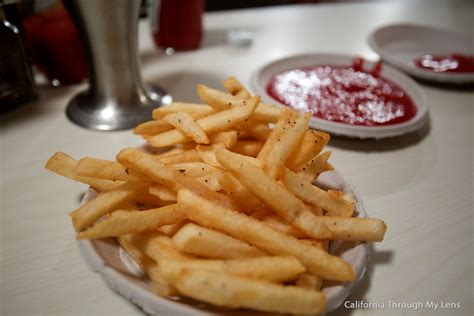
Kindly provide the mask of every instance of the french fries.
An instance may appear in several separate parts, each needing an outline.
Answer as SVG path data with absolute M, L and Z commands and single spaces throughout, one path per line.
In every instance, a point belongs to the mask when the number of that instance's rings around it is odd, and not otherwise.
M 171 113 L 165 116 L 163 120 L 174 127 L 178 130 L 183 133 L 187 136 L 192 138 L 196 143 L 208 144 L 209 140 L 205 132 L 195 120 L 188 114 L 184 112 L 174 112 L 176 113 Z
M 343 194 L 338 194 L 333 191 L 325 191 L 313 185 L 305 180 L 304 177 L 298 175 L 286 169 L 283 172 L 282 180 L 288 189 L 301 199 L 306 202 L 319 206 L 328 211 L 330 215 L 336 215 L 344 217 L 351 217 L 355 206 L 351 201 L 344 199 Z
M 271 253 L 279 255 L 294 255 L 310 271 L 327 279 L 341 281 L 352 281 L 355 275 L 350 265 L 349 265 L 339 258 L 332 256 L 318 248 L 307 246 L 306 244 L 298 242 L 295 238 L 276 231 L 259 221 L 227 208 L 225 208 L 209 200 L 202 198 L 186 189 L 181 189 L 178 193 L 178 204 L 182 206 L 182 210 L 186 215 L 187 218 L 198 223 L 224 232 L 230 235 L 245 241 Z
M 243 241 L 239 240 L 220 232 L 191 223 L 189 223 L 180 229 L 172 238 L 174 245 L 181 251 L 199 256 L 210 258 L 232 259 L 239 258 L 246 258 L 264 256 L 266 253 L 253 246 L 250 245 Z
M 217 153 L 217 160 L 224 166 L 245 186 L 274 209 L 278 214 L 311 237 L 318 238 L 327 239 L 331 237 L 329 230 L 319 220 L 306 206 L 302 201 L 297 198 L 279 183 L 272 178 L 262 170 L 243 159 L 238 154 L 232 153 L 226 150 L 219 150 Z
M 78 161 L 59 151 L 47 161 L 46 169 L 90 186 L 99 193 L 70 214 L 78 239 L 116 238 L 122 248 L 136 261 L 153 284 L 153 292 L 164 297 L 180 295 L 223 307 L 252 309 L 259 311 L 304 314 L 324 313 L 326 304 L 325 289 L 331 281 L 352 282 L 357 272 L 340 257 L 328 252 L 330 242 L 336 240 L 349 247 L 360 242 L 377 242 L 383 240 L 387 226 L 382 220 L 354 217 L 356 204 L 350 193 L 319 187 L 314 183 L 320 174 L 333 169 L 329 161 L 332 152 L 324 151 L 330 137 L 328 133 L 308 129 L 309 114 L 300 114 L 288 108 L 281 109 L 261 102 L 259 96 L 254 96 L 233 76 L 224 81 L 225 92 L 198 84 L 197 93 L 203 104 L 177 102 L 153 110 L 153 120 L 138 125 L 133 131 L 148 142 L 148 149 L 125 148 L 116 155 L 116 161 L 85 157 Z
M 115 237 L 131 233 L 137 233 L 159 228 L 161 226 L 179 223 L 185 219 L 184 215 L 180 210 L 177 204 L 154 209 L 141 211 L 129 211 L 117 210 L 112 213 L 109 218 L 95 224 L 95 225 L 88 229 L 79 233 L 77 237 L 80 239 L 93 238 Z

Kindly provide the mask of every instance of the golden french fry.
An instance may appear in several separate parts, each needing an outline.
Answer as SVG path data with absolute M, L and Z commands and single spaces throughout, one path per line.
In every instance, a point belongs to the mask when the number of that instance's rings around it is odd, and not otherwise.
M 144 236 L 141 234 L 135 236 L 143 236 L 139 238 L 143 244 L 143 250 L 145 254 L 158 263 L 164 260 L 181 260 L 196 259 L 197 257 L 193 255 L 186 253 L 182 252 L 175 247 L 172 242 L 171 238 L 160 233 L 157 232 L 152 234 L 150 233 Z
M 184 259 L 180 260 L 172 259 L 159 259 L 159 265 L 167 265 L 172 264 L 181 268 L 227 273 L 255 279 L 265 280 L 275 282 L 284 282 L 294 280 L 297 276 L 305 271 L 305 269 L 298 260 L 290 256 L 263 256 L 261 257 L 223 260 L 213 259 Z
M 233 95 L 211 88 L 201 84 L 198 84 L 196 90 L 198 96 L 199 96 L 200 100 L 207 104 L 211 107 L 218 111 L 226 110 L 232 107 L 242 106 L 247 102 L 243 99 L 234 97 Z
M 367 218 L 341 217 L 331 216 L 321 216 L 320 219 L 326 226 L 331 231 L 332 239 L 337 240 L 352 241 L 359 242 L 357 241 L 368 242 L 378 242 L 383 240 L 387 227 L 385 223 L 381 219 Z
M 250 99 L 252 96 L 248 90 L 234 77 L 230 77 L 223 81 L 225 89 L 231 94 L 239 98 L 244 99 Z
M 195 179 L 187 176 L 183 174 L 174 168 L 163 163 L 157 160 L 154 156 L 133 148 L 128 148 L 121 151 L 117 156 L 117 160 L 123 165 L 142 174 L 146 174 L 151 179 L 159 184 L 162 184 L 177 191 L 178 189 L 183 187 L 191 190 L 202 196 L 205 196 L 227 207 L 238 210 L 239 206 L 228 196 L 213 191 L 208 188 Z
M 165 225 L 174 224 L 182 221 L 185 219 L 184 215 L 180 210 L 177 204 L 149 210 L 139 211 L 128 211 L 118 210 L 111 213 L 109 217 L 104 220 L 97 223 L 91 227 L 79 233 L 77 237 L 79 239 L 86 239 L 112 237 L 133 233 L 138 233 L 158 228 Z
M 98 178 L 102 179 L 106 179 L 114 181 L 120 180 L 121 181 L 126 181 L 145 182 L 149 181 L 146 177 L 129 170 L 117 162 L 93 158 L 86 157 L 79 160 L 76 166 L 75 171 L 78 175 Z
M 293 225 L 303 231 L 307 235 L 317 239 L 330 239 L 330 232 L 302 201 L 297 198 L 282 185 L 273 179 L 262 170 L 243 159 L 237 154 L 222 149 L 217 151 L 216 156 L 220 163 L 236 177 L 246 188 L 268 204 L 277 213 Z
M 325 191 L 305 180 L 303 176 L 297 174 L 285 168 L 282 173 L 282 181 L 289 190 L 299 198 L 305 201 L 305 202 L 313 204 L 327 210 L 328 215 L 333 215 L 347 217 L 351 217 L 354 209 L 354 204 L 343 198 L 343 195 Z
M 127 234 L 129 235 L 124 235 L 117 238 L 122 248 L 126 250 L 128 254 L 130 254 L 134 261 L 138 263 L 148 276 L 154 283 L 154 291 L 159 295 L 164 297 L 177 295 L 177 291 L 164 279 L 156 263 L 152 260 L 144 253 L 145 245 L 149 239 L 148 235 L 134 234 Z
M 171 125 L 179 131 L 186 135 L 187 137 L 191 137 L 196 143 L 207 144 L 210 142 L 206 134 L 199 124 L 188 114 L 184 112 L 174 112 L 176 113 L 171 113 L 167 115 L 163 118 L 164 121 Z
M 291 122 L 289 126 L 284 130 L 271 150 L 265 164 L 265 171 L 274 179 L 279 179 L 281 170 L 290 156 L 291 152 L 297 147 L 308 128 L 308 122 L 310 118 L 310 113 L 308 113 L 303 117 L 300 116 Z
M 164 163 L 169 165 L 178 163 L 191 162 L 201 162 L 202 160 L 200 156 L 196 150 L 194 149 L 188 149 L 190 150 L 185 150 L 181 152 L 173 154 L 162 156 L 156 156 L 156 159 Z
M 105 192 L 100 194 L 94 199 L 90 200 L 79 208 L 70 213 L 76 231 L 80 232 L 101 217 L 117 209 L 121 204 L 133 199 L 136 194 L 136 191 L 128 189 L 117 189 L 113 191 Z M 122 185 L 123 188 L 126 185 Z
M 320 249 L 301 243 L 293 237 L 284 234 L 269 227 L 265 224 L 257 220 L 243 214 L 221 206 L 217 204 L 199 196 L 188 190 L 183 189 L 178 192 L 178 203 L 183 211 L 189 219 L 202 225 L 218 230 L 247 242 L 276 255 L 291 255 L 295 257 L 311 272 L 328 280 L 347 281 L 353 281 L 355 274 L 351 266 L 339 258 L 331 255 Z
M 295 284 L 296 287 L 303 288 L 305 289 L 318 291 L 322 288 L 323 279 L 313 274 L 309 273 L 301 273 L 297 278 Z
M 307 235 L 299 229 L 292 225 L 286 221 L 280 216 L 276 214 L 273 214 L 266 216 L 262 221 L 267 225 L 272 228 L 281 232 L 299 239 L 307 237 Z
M 134 128 L 133 133 L 138 135 L 149 136 L 154 135 L 173 129 L 173 126 L 169 124 L 169 123 L 165 121 L 160 119 L 161 120 L 149 121 L 140 124 Z
M 264 161 L 268 159 L 270 152 L 277 142 L 281 135 L 284 131 L 286 129 L 290 126 L 291 121 L 296 118 L 296 113 L 288 108 L 282 109 L 281 115 L 278 119 L 277 123 L 265 142 L 262 148 L 257 157 L 258 158 Z
M 265 253 L 257 248 L 248 244 L 245 242 L 222 233 L 208 228 L 202 227 L 192 223 L 189 223 L 182 227 L 172 238 L 174 244 L 179 250 L 203 257 L 212 258 L 232 259 L 256 257 L 265 255 Z
M 75 169 L 77 165 L 77 161 L 68 155 L 62 152 L 57 152 L 46 162 L 45 168 L 53 172 L 76 181 L 81 182 L 87 184 L 97 191 L 102 192 L 110 191 L 119 187 L 124 183 L 121 181 L 115 181 L 117 182 L 102 179 L 98 179 L 90 177 L 81 176 L 75 173 Z
M 239 154 L 248 156 L 252 157 L 256 157 L 262 148 L 263 147 L 263 143 L 258 141 L 238 141 L 234 146 L 230 148 L 231 151 Z
M 321 292 L 311 291 L 291 286 L 285 286 L 266 281 L 242 277 L 220 272 L 215 272 L 182 268 L 170 264 L 161 266 L 160 270 L 163 274 L 178 290 L 183 295 L 206 302 L 221 306 L 236 308 L 249 308 L 261 311 L 288 313 L 320 313 L 324 311 L 325 307 L 325 296 Z
M 222 173 L 222 170 L 204 162 L 183 162 L 185 163 L 181 163 L 173 164 L 172 167 L 176 169 L 183 174 L 194 178 L 203 176 L 211 174 Z
M 249 120 L 239 125 L 239 129 L 245 131 L 248 135 L 249 136 L 257 140 L 262 141 L 266 141 L 272 130 L 266 124 L 258 122 L 251 120 Z
M 293 171 L 298 171 L 302 169 L 310 160 L 318 155 L 327 144 L 330 138 L 329 134 L 323 132 L 312 130 L 307 130 L 304 135 L 300 145 L 291 153 L 290 157 L 287 161 L 286 167 Z
M 213 108 L 207 105 L 201 104 L 185 103 L 177 102 L 173 102 L 172 104 L 160 107 L 154 110 L 152 115 L 154 120 L 158 120 L 162 118 L 171 113 L 178 112 L 184 112 L 190 115 L 195 119 L 197 119 L 213 113 L 216 111 Z
M 155 196 L 164 201 L 177 201 L 177 192 L 165 186 L 155 185 L 153 185 L 149 187 L 148 191 L 151 195 Z
M 262 201 L 252 193 L 244 186 L 230 173 L 226 172 L 226 173 L 219 177 L 219 181 L 223 190 L 237 202 L 239 202 L 242 206 L 241 210 L 246 214 L 251 214 L 268 208 L 263 201 Z
M 216 145 L 206 146 L 200 145 L 196 146 L 196 150 L 197 150 L 202 160 L 212 166 L 217 167 L 222 169 L 223 168 L 221 164 L 219 162 L 216 157 L 216 151 L 224 148 L 223 146 L 219 144 L 214 144 Z M 242 155 L 239 156 L 243 159 L 244 159 L 250 163 L 260 168 L 263 168 L 264 164 L 260 159 L 255 158 Z
M 312 159 L 305 165 L 300 169 L 298 173 L 304 177 L 306 181 L 311 182 L 315 181 L 316 178 L 323 172 L 333 170 L 333 167 L 327 162 L 333 152 L 328 151 L 320 154 Z
M 220 191 L 222 190 L 222 186 L 220 184 L 219 180 L 220 176 L 224 173 L 220 172 L 218 173 L 205 175 L 200 177 L 198 177 L 195 179 L 210 189 L 214 191 Z
M 228 109 L 243 103 L 244 100 L 240 98 L 224 92 L 202 85 L 198 85 L 197 90 L 199 97 L 206 100 L 205 102 L 215 109 L 219 110 L 223 110 Z M 280 115 L 281 110 L 273 105 L 266 104 L 262 103 L 258 103 L 254 113 L 251 115 L 251 119 L 257 121 L 264 123 L 272 123 L 277 121 Z M 251 98 L 246 101 L 253 99 Z
M 197 120 L 198 125 L 206 132 L 210 134 L 220 132 L 234 127 L 242 122 L 252 114 L 259 101 L 259 97 L 255 97 L 248 100 L 241 100 L 242 104 L 241 106 L 230 107 L 230 109 L 215 113 Z M 191 139 L 179 130 L 174 129 L 169 131 L 153 136 L 147 138 L 148 142 L 155 147 L 163 147 L 189 142 Z
M 214 134 L 209 136 L 211 145 L 212 144 L 221 144 L 226 148 L 230 148 L 234 146 L 237 142 L 238 138 L 238 132 L 235 130 L 228 130 L 230 131 L 225 131 L 217 133 Z
M 177 232 L 187 223 L 189 223 L 185 220 L 174 224 L 173 224 L 161 226 L 158 230 L 168 237 L 172 237 Z

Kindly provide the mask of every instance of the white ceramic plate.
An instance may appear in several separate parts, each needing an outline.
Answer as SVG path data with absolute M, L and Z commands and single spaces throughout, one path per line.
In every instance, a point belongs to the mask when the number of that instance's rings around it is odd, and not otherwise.
M 383 27 L 376 30 L 369 36 L 368 41 L 371 48 L 379 54 L 383 60 L 395 66 L 413 76 L 422 79 L 436 82 L 457 84 L 474 83 L 474 73 L 438 73 L 413 66 L 411 62 L 418 57 L 426 54 L 443 55 L 447 55 L 455 53 L 459 53 L 467 55 L 474 55 L 474 36 L 426 26 L 406 24 L 397 24 Z
M 310 126 L 315 129 L 326 131 L 333 134 L 365 139 L 366 138 L 373 138 L 378 139 L 402 135 L 416 130 L 422 127 L 428 120 L 428 111 L 425 94 L 416 82 L 404 74 L 389 66 L 384 65 L 382 69 L 381 75 L 395 83 L 403 89 L 411 98 L 417 108 L 417 112 L 415 116 L 408 121 L 397 124 L 377 126 L 363 126 L 334 122 L 314 117 L 310 119 Z M 352 64 L 353 56 L 340 55 L 336 54 L 307 54 L 294 56 L 278 60 L 264 66 L 255 72 L 252 76 L 251 83 L 256 94 L 261 96 L 263 101 L 279 105 L 283 107 L 284 105 L 279 103 L 266 92 L 266 87 L 271 78 L 280 73 L 291 69 L 308 66 L 325 64 L 336 65 L 343 65 L 348 66 Z M 363 68 L 371 69 L 375 63 L 366 61 Z
M 126 253 L 112 237 L 98 240 L 81 240 L 77 242 L 81 253 L 83 257 L 93 271 L 99 273 L 107 284 L 114 290 L 140 307 L 147 313 L 154 315 L 175 315 L 184 316 L 218 314 L 247 316 L 252 315 L 270 315 L 265 313 L 240 310 L 236 311 L 217 307 L 186 298 L 180 298 L 166 299 L 153 294 L 150 281 L 143 273 L 138 266 Z M 329 252 L 340 257 L 350 264 L 356 273 L 355 282 L 344 284 L 336 284 L 323 288 L 327 298 L 327 312 L 332 311 L 342 304 L 350 293 L 353 287 L 357 285 L 364 275 L 369 246 L 365 243 L 354 245 L 342 242 L 331 242 Z M 336 171 L 331 171 L 322 174 L 316 183 L 323 188 L 341 190 L 352 195 L 356 202 L 355 208 L 357 217 L 367 217 L 365 209 L 360 198 L 349 183 Z M 86 202 L 95 197 L 96 193 L 91 188 L 84 197 L 82 203 Z

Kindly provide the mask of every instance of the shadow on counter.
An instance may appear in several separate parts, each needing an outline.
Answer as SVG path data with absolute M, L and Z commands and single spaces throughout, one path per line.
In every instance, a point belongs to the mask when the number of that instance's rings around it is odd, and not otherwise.
M 338 148 L 360 152 L 383 152 L 397 150 L 413 146 L 419 143 L 430 133 L 431 127 L 431 120 L 429 120 L 421 129 L 407 134 L 395 137 L 386 138 L 378 140 L 374 139 L 359 139 L 336 136 L 332 136 L 329 145 Z

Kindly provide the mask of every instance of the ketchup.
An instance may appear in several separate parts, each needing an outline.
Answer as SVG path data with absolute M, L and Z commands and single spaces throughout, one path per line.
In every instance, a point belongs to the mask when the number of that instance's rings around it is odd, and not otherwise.
M 430 71 L 437 72 L 460 73 L 470 73 L 474 72 L 474 56 L 462 55 L 463 54 L 440 55 L 435 55 L 427 54 L 414 59 L 413 64 L 417 67 L 422 68 Z
M 276 100 L 301 112 L 312 111 L 314 116 L 326 120 L 354 125 L 374 126 L 395 124 L 407 121 L 414 117 L 416 113 L 416 107 L 410 97 L 396 84 L 380 76 L 382 64 L 378 62 L 370 72 L 363 70 L 363 58 L 355 58 L 352 66 L 328 65 L 322 65 L 310 66 L 288 70 L 273 77 L 269 82 L 266 88 L 269 95 Z

